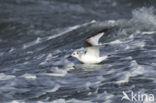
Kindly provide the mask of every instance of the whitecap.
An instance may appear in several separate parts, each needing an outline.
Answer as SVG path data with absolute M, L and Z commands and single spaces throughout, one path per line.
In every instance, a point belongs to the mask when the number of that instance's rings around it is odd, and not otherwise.
M 69 99 L 71 100 L 67 100 L 66 103 L 92 103 L 94 102 L 82 100 L 74 99 Z
M 27 103 L 21 100 L 14 100 L 10 102 L 5 102 L 8 103 Z
M 103 103 L 112 103 L 112 99 L 114 98 L 114 95 L 110 94 L 105 91 L 103 92 L 105 93 L 97 94 L 96 100 L 101 100 L 105 102 Z
M 77 25 L 76 26 L 70 27 L 66 29 L 66 30 L 62 32 L 48 37 L 48 40 L 50 40 L 63 35 L 72 31 L 75 30 L 81 26 Z
M 132 12 L 133 16 L 132 20 L 145 24 L 145 25 L 142 26 L 146 27 L 150 27 L 154 28 L 151 26 L 156 26 L 156 16 L 154 14 L 154 8 L 146 8 L 144 7 L 140 9 L 137 9 Z
M 118 81 L 116 81 L 117 84 L 128 83 L 130 78 L 130 77 L 134 77 L 140 75 L 141 75 L 148 72 L 148 70 L 145 70 L 149 68 L 144 69 L 146 68 L 145 67 L 141 65 L 138 64 L 136 60 L 132 60 L 134 61 L 131 61 L 131 63 L 129 67 L 131 68 L 129 69 L 131 70 L 122 72 L 118 75 L 121 75 Z
M 44 61 L 44 63 L 48 62 L 50 60 L 58 57 L 58 55 L 54 56 L 53 57 L 52 53 L 49 53 L 46 57 Z M 42 63 L 41 62 L 41 64 L 42 64 Z
M 109 43 L 111 44 L 121 44 L 123 42 L 120 40 L 115 40 L 111 42 Z
M 89 82 L 85 82 L 87 83 L 85 84 L 87 89 L 89 89 L 89 87 L 90 87 L 92 83 L 88 81 Z
M 50 60 L 53 56 L 51 53 L 49 53 L 46 58 L 46 61 Z
M 39 64 L 40 65 L 46 65 L 47 63 L 47 61 L 44 61 Z
M 23 46 L 23 49 L 26 49 L 27 48 L 35 45 L 41 43 L 41 38 L 39 36 L 37 39 L 31 42 L 27 43 L 26 42 Z
M 43 75 L 54 76 L 63 77 L 67 75 L 67 71 L 63 69 L 60 69 L 57 67 L 53 68 L 52 69 L 52 73 L 43 73 Z
M 133 60 L 131 63 L 130 67 L 132 68 L 131 71 L 132 72 L 129 72 L 132 77 L 133 75 L 133 77 L 138 75 L 142 75 L 140 74 L 146 73 L 146 69 L 142 66 L 137 63 L 136 60 Z
M 64 100 L 66 99 L 58 99 L 51 102 L 54 103 L 94 103 L 90 101 L 81 100 L 75 99 Z
M 61 71 L 61 73 L 44 73 L 44 75 L 51 76 L 62 77 L 66 76 L 67 72 L 65 71 Z
M 66 99 L 59 99 L 52 101 L 52 103 L 68 103 L 64 100 Z
M 27 61 L 22 64 L 26 65 L 29 64 L 29 61 Z
M 128 83 L 129 81 L 130 76 L 131 78 L 131 74 L 129 72 L 125 72 L 121 74 L 121 76 L 118 81 L 115 82 L 118 84 Z
M 31 74 L 27 74 L 27 73 L 21 76 L 22 77 L 26 79 L 33 80 L 35 80 L 37 78 L 36 75 Z
M 7 80 L 15 78 L 17 76 L 11 75 L 7 75 L 3 73 L 0 73 L 0 80 Z
M 50 40 L 63 35 L 77 29 L 81 27 L 86 26 L 88 25 L 96 22 L 97 21 L 93 20 L 91 22 L 78 25 L 73 26 L 68 28 L 64 31 L 62 32 L 48 37 L 48 40 Z
M 61 86 L 57 84 L 55 87 L 50 90 L 46 91 L 48 92 L 52 92 L 50 93 L 55 92 L 58 90 L 59 90 L 59 89 Z
M 156 31 L 145 31 L 141 33 L 144 35 L 151 35 L 156 33 Z
M 15 48 L 11 48 L 9 51 L 9 53 L 13 53 L 11 52 L 15 51 Z
M 36 57 L 33 58 L 40 60 L 38 59 L 42 59 L 45 55 L 46 54 L 42 54 L 40 55 L 39 55 Z

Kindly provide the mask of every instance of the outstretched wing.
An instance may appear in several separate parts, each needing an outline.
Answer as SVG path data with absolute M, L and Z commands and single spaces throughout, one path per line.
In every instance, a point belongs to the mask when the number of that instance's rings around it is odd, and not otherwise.
M 104 34 L 104 32 L 100 32 L 102 33 L 99 33 L 86 39 L 86 41 L 85 42 L 90 45 L 93 46 L 98 46 L 99 44 L 99 40 Z
M 105 36 L 108 36 L 108 34 L 112 33 L 112 32 L 117 30 L 119 28 L 113 27 L 107 27 L 109 28 L 105 28 L 96 33 L 89 37 L 85 40 L 86 46 L 99 46 L 100 45 L 99 42 L 100 38 L 105 34 Z
M 99 44 L 99 40 L 104 34 L 104 33 L 109 31 L 109 28 L 105 28 L 103 29 L 97 33 L 89 37 L 85 40 L 85 42 L 87 45 L 88 46 L 97 46 L 101 44 Z

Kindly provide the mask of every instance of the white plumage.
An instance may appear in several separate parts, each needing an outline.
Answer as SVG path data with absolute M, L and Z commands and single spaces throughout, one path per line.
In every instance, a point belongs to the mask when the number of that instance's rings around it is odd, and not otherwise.
M 87 43 L 91 45 L 90 47 L 86 47 L 85 50 L 86 48 L 86 52 L 84 53 L 78 51 L 74 51 L 72 54 L 72 56 L 76 58 L 83 63 L 90 64 L 94 64 L 99 63 L 106 59 L 108 57 L 106 56 L 100 56 L 100 52 L 99 48 L 100 50 L 99 44 L 100 46 L 99 41 L 99 40 L 104 34 L 104 32 L 100 32 L 102 33 L 99 33 L 87 39 L 86 40 Z

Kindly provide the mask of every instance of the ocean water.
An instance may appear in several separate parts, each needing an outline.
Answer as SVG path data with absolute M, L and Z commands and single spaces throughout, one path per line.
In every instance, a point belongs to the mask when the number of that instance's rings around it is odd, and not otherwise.
M 155 2 L 151 0 L 145 0 L 141 1 L 137 0 L 77 0 L 67 0 L 69 1 L 61 0 L 1 0 L 0 3 L 0 103 L 155 103 L 156 101 L 156 11 Z M 99 64 L 94 64 L 90 65 L 81 63 L 75 58 L 71 58 L 70 56 L 73 51 L 85 48 L 84 41 L 86 38 L 103 29 L 109 29 L 99 41 L 104 45 L 103 49 L 103 53 L 110 54 L 110 57 Z M 123 99 L 124 93 L 128 95 L 129 99 Z M 141 94 L 147 94 L 142 100 Z M 151 95 L 155 98 L 153 99 L 149 99 Z M 133 96 L 132 93 L 136 95 L 134 100 Z

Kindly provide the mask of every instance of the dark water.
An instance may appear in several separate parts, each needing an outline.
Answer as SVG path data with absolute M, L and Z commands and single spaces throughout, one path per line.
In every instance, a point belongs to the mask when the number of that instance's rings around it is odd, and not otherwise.
M 155 103 L 156 101 L 156 23 L 156 13 L 155 6 L 156 2 L 151 0 L 73 0 L 0 0 L 0 103 Z M 101 40 L 101 43 L 108 45 L 104 48 L 103 52 L 113 55 L 101 63 L 102 64 L 92 65 L 82 64 L 73 58 L 69 58 L 69 56 L 73 51 L 84 47 L 83 41 L 89 36 L 105 28 L 110 29 Z M 130 92 L 145 94 L 151 94 L 155 96 L 155 101 L 151 102 L 146 100 L 139 101 L 121 100 L 123 95 L 123 91 L 127 93 L 130 98 Z

